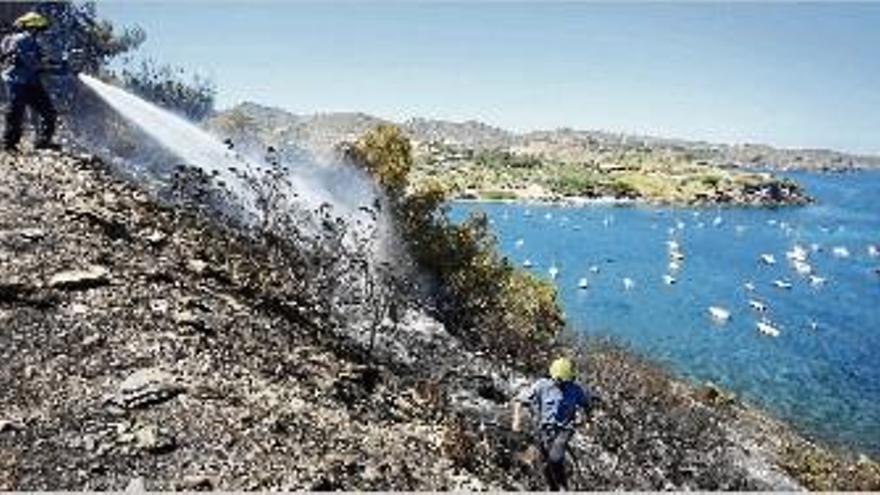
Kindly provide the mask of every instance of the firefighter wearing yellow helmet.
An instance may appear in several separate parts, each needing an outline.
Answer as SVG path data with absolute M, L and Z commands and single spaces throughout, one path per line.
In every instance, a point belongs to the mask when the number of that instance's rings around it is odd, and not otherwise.
M 568 489 L 568 477 L 564 464 L 566 448 L 574 432 L 574 422 L 579 409 L 589 412 L 595 397 L 583 387 L 575 382 L 576 372 L 574 364 L 569 358 L 559 357 L 550 364 L 549 377 L 540 379 L 518 396 L 514 402 L 513 421 L 513 431 L 521 430 L 521 411 L 523 403 L 529 406 L 534 424 L 534 438 L 542 459 L 544 475 L 550 490 Z
M 46 29 L 49 25 L 48 19 L 36 12 L 29 12 L 17 18 L 14 22 L 14 27 L 21 29 Z
M 25 110 L 28 106 L 40 115 L 40 126 L 35 144 L 35 148 L 58 148 L 52 142 L 57 115 L 50 97 L 43 84 L 40 75 L 46 69 L 42 50 L 37 40 L 37 34 L 49 27 L 49 19 L 36 12 L 28 12 L 14 21 L 15 32 L 3 38 L 0 42 L 0 52 L 4 65 L 2 77 L 6 85 L 9 99 L 6 110 L 3 143 L 5 151 L 16 151 L 22 134 L 22 126 Z

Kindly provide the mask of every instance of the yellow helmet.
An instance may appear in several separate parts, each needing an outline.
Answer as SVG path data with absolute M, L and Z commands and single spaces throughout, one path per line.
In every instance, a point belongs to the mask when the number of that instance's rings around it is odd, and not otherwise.
M 560 357 L 553 361 L 549 370 L 551 378 L 562 381 L 569 381 L 574 379 L 575 375 L 575 369 L 571 360 L 564 357 Z
M 23 29 L 44 29 L 49 26 L 49 22 L 47 18 L 38 13 L 31 11 L 21 16 L 14 21 L 14 26 Z

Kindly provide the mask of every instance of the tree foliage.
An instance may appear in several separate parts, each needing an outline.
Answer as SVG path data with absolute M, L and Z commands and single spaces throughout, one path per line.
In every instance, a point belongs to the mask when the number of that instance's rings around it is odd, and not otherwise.
M 116 77 L 122 85 L 134 93 L 160 106 L 173 110 L 192 120 L 201 120 L 209 115 L 213 110 L 216 89 L 211 81 L 195 76 L 191 80 L 187 80 L 185 73 L 182 69 L 159 63 L 153 60 L 144 60 L 135 68 L 123 68 Z
M 396 197 L 403 193 L 407 185 L 407 178 L 413 164 L 411 144 L 400 128 L 393 125 L 379 125 L 359 138 L 355 145 L 348 149 L 350 157 L 354 162 L 359 164 L 365 169 L 391 194 Z
M 534 362 L 535 352 L 543 348 L 561 329 L 563 321 L 554 286 L 512 266 L 499 252 L 485 215 L 474 215 L 458 225 L 448 219 L 445 203 L 446 191 L 438 184 L 429 183 L 417 189 L 406 191 L 407 177 L 412 160 L 408 141 L 400 130 L 392 126 L 380 126 L 369 131 L 346 150 L 348 157 L 371 174 L 390 193 L 396 224 L 417 266 L 432 278 L 434 285 L 432 295 L 441 316 L 448 328 L 472 344 L 524 363 Z

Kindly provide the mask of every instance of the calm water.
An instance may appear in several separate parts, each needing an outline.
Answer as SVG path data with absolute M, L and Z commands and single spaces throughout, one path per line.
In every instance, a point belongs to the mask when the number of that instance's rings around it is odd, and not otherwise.
M 473 209 L 488 213 L 503 251 L 517 264 L 530 259 L 534 273 L 547 278 L 551 265 L 560 270 L 556 281 L 569 322 L 586 334 L 611 336 L 664 363 L 682 375 L 719 384 L 795 423 L 805 432 L 835 443 L 880 455 L 880 276 L 873 271 L 880 267 L 880 258 L 869 255 L 868 245 L 880 243 L 880 172 L 839 175 L 792 174 L 819 202 L 813 206 L 780 209 L 710 208 L 698 209 L 607 206 L 566 207 L 486 203 L 453 204 L 451 218 L 460 219 Z M 813 285 L 807 276 L 798 275 L 785 255 L 797 244 L 806 248 L 813 274 L 828 280 L 822 285 Z M 751 298 L 767 304 L 766 319 L 781 332 L 777 338 L 761 335 L 755 327 L 761 316 L 747 303 Z M 676 239 L 685 257 L 678 272 L 668 270 L 668 239 Z M 707 307 L 716 305 L 730 311 L 730 319 L 723 326 L 712 322 Z M 762 253 L 772 254 L 777 262 L 770 266 L 759 261 Z M 790 290 L 774 287 L 775 279 L 792 283 Z M 846 247 L 849 257 L 834 256 L 834 247 Z M 662 276 L 672 272 L 677 282 L 668 286 Z M 582 276 L 589 280 L 587 290 L 577 288 Z M 630 290 L 624 289 L 624 277 L 633 280 Z M 752 283 L 754 292 L 743 286 Z

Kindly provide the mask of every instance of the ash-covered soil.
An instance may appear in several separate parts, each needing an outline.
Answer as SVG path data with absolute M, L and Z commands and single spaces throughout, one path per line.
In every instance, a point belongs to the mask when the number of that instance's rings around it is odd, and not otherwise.
M 363 327 L 337 325 L 320 309 L 305 273 L 282 263 L 259 243 L 182 208 L 160 203 L 136 186 L 121 179 L 97 158 L 52 152 L 0 157 L 0 490 L 114 490 L 142 486 L 150 490 L 220 489 L 225 490 L 416 490 L 543 489 L 527 436 L 509 431 L 509 398 L 529 379 L 492 355 L 473 352 L 424 312 L 410 307 L 396 331 L 379 334 L 375 352 L 367 353 Z M 587 353 L 587 380 L 606 399 L 575 439 L 575 489 L 797 489 L 802 486 L 781 467 L 781 453 L 794 437 L 789 430 L 754 412 L 725 402 L 723 392 L 694 391 L 621 351 L 600 348 Z

